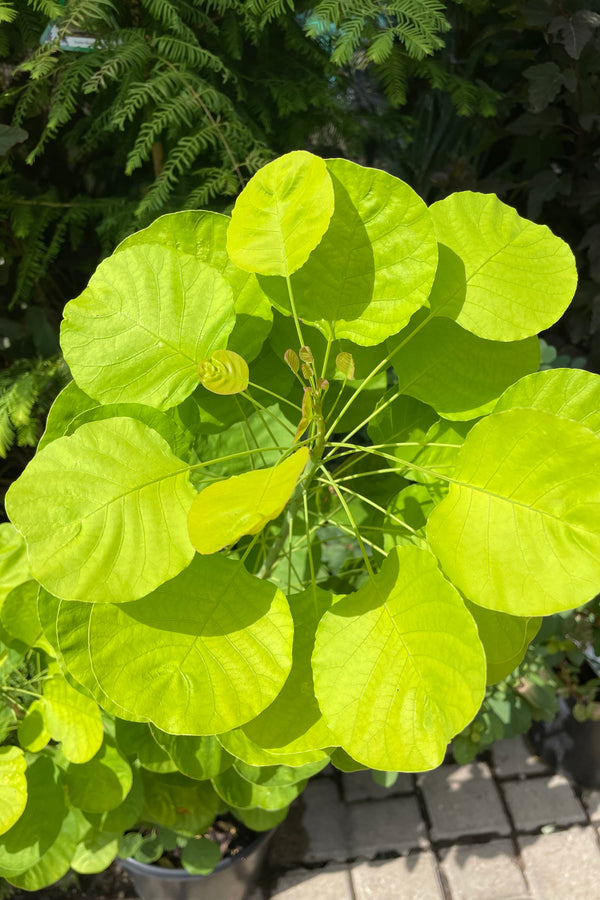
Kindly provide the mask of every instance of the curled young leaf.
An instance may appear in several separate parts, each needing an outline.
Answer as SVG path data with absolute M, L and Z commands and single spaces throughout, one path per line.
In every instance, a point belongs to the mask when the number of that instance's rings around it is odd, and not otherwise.
M 249 381 L 249 372 L 248 365 L 242 356 L 232 350 L 217 350 L 207 359 L 201 360 L 198 366 L 198 373 L 201 384 L 208 390 L 215 394 L 226 395 L 237 394 L 247 389 Z

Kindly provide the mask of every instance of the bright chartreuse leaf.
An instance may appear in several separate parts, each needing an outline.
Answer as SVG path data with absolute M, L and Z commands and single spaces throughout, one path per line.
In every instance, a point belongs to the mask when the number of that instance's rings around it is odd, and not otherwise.
M 18 740 L 22 748 L 32 753 L 36 753 L 48 744 L 52 736 L 47 725 L 45 715 L 45 705 L 43 699 L 33 700 L 24 717 L 20 720 L 18 728 Z
M 221 853 L 219 845 L 213 841 L 200 836 L 193 838 L 187 842 L 182 852 L 181 861 L 186 871 L 193 875 L 206 875 L 212 872 L 221 858 Z
M 201 360 L 198 367 L 199 380 L 204 387 L 213 393 L 221 395 L 230 395 L 239 393 L 247 389 L 249 380 L 249 371 L 248 364 L 242 356 L 230 350 L 215 350 L 209 359 Z
M 168 734 L 153 726 L 152 735 L 173 761 L 179 771 L 188 776 L 200 780 L 209 779 L 219 774 L 231 766 L 233 758 L 221 745 L 215 736 L 211 735 L 201 736 Z
M 580 369 L 559 369 L 546 370 L 529 375 L 507 389 L 499 399 L 494 409 L 497 412 L 517 407 L 540 409 L 579 422 L 584 425 L 600 438 L 600 375 Z
M 436 298 L 436 305 L 449 308 L 452 317 L 464 328 L 487 340 L 516 341 L 534 335 L 553 324 L 562 314 L 572 299 L 577 281 L 574 259 L 569 247 L 545 226 L 538 225 L 520 217 L 514 209 L 501 202 L 495 195 L 459 191 L 433 204 L 430 208 L 438 241 L 463 260 L 466 288 L 462 286 L 453 269 L 447 284 L 448 295 Z M 464 301 L 457 312 L 456 298 L 464 289 Z
M 485 340 L 471 333 L 452 320 L 445 318 L 432 318 L 423 328 L 415 328 L 404 347 L 390 359 L 398 375 L 398 393 L 408 394 L 430 405 L 442 416 L 448 419 L 463 420 L 472 419 L 492 410 L 496 401 L 505 389 L 522 377 L 538 370 L 540 357 L 538 340 L 535 336 L 521 341 L 507 342 Z
M 234 769 L 241 777 L 253 784 L 265 787 L 283 787 L 296 784 L 313 776 L 324 769 L 329 760 L 325 759 L 313 763 L 309 763 L 299 767 L 292 767 L 284 765 L 263 766 L 253 767 L 238 759 L 234 764 Z
M 272 315 L 270 304 L 258 283 L 256 276 L 237 267 L 228 256 L 226 245 L 230 217 L 215 212 L 186 210 L 163 215 L 146 228 L 126 238 L 116 249 L 115 253 L 144 244 L 152 244 L 177 250 L 181 254 L 187 254 L 215 268 L 225 279 L 231 288 L 236 317 L 235 325 L 227 344 L 228 348 L 243 354 L 248 361 L 256 358 L 271 327 Z
M 258 807 L 265 810 L 277 810 L 285 808 L 299 795 L 306 785 L 306 780 L 284 786 L 262 786 L 248 781 L 239 774 L 234 768 L 231 768 L 212 779 L 212 783 L 217 793 L 227 805 L 242 809 L 249 809 Z
M 35 863 L 19 874 L 6 876 L 7 880 L 14 886 L 26 891 L 37 891 L 60 880 L 69 870 L 79 837 L 79 823 L 76 811 L 70 810 L 60 823 L 60 830 L 53 842 L 39 857 Z
M 166 440 L 175 455 L 185 458 L 189 451 L 191 436 L 173 417 L 155 408 L 138 403 L 116 403 L 102 404 L 90 398 L 72 381 L 59 393 L 49 412 L 44 433 L 38 445 L 38 452 L 57 438 L 73 434 L 82 424 L 117 417 L 127 417 L 135 419 L 155 430 Z
M 115 737 L 118 747 L 125 756 L 137 758 L 143 767 L 156 772 L 172 772 L 178 769 L 167 752 L 155 739 L 153 732 L 147 723 L 138 723 L 115 718 Z
M 8 831 L 19 819 L 26 807 L 27 797 L 26 761 L 22 749 L 14 746 L 2 746 L 0 750 L 0 836 Z
M 305 151 L 293 151 L 266 165 L 253 176 L 237 198 L 228 229 L 227 250 L 232 261 L 242 270 L 268 275 L 289 276 L 303 265 L 326 231 L 334 209 L 334 191 L 326 165 L 323 160 Z
M 423 441 L 422 447 L 417 447 L 415 452 L 410 453 L 410 459 L 413 467 L 406 473 L 406 477 L 416 482 L 426 484 L 436 484 L 438 488 L 445 489 L 445 484 L 439 480 L 439 474 L 445 477 L 451 477 L 458 455 L 466 436 L 473 426 L 474 422 L 450 421 L 441 418 L 433 424 L 428 430 Z M 396 456 L 401 460 L 405 448 L 401 447 L 396 450 Z
M 37 455 L 7 493 L 6 506 L 12 521 L 26 537 L 32 572 L 46 589 L 60 597 L 101 602 L 125 602 L 145 595 L 165 580 L 178 574 L 191 560 L 194 551 L 187 535 L 187 513 L 196 494 L 189 482 L 188 467 L 172 453 L 167 443 L 154 430 L 131 418 L 115 418 L 81 426 L 72 436 L 57 439 Z
M 170 248 L 149 244 L 131 247 L 113 255 L 101 263 L 83 293 L 66 305 L 61 330 L 61 346 L 76 383 L 88 395 L 104 403 L 138 402 L 162 409 L 176 405 L 192 393 L 197 384 L 197 363 L 217 349 L 224 348 L 236 321 L 231 288 L 219 272 L 196 258 Z
M 276 754 L 261 747 L 250 740 L 241 727 L 229 732 L 217 735 L 218 740 L 224 748 L 233 756 L 252 766 L 262 766 L 283 765 L 296 767 L 328 759 L 329 755 L 325 750 L 314 750 L 300 751 L 289 754 Z
M 298 479 L 305 467 L 309 456 L 307 448 L 301 448 L 274 467 L 247 472 L 210 485 L 202 490 L 194 499 L 188 517 L 189 533 L 192 544 L 202 554 L 212 554 L 235 542 L 244 535 L 258 533 L 271 520 L 280 514 L 293 493 Z
M 27 790 L 27 802 L 24 810 L 11 828 L 0 836 L 0 874 L 12 882 L 14 876 L 20 875 L 35 867 L 57 839 L 62 829 L 67 812 L 66 800 L 59 769 L 48 756 L 39 755 L 26 770 Z
M 393 549 L 377 574 L 355 593 L 338 599 L 322 619 L 317 630 L 313 662 L 316 696 L 324 717 L 333 735 L 348 754 L 366 766 L 385 771 L 416 771 L 435 767 L 442 762 L 448 741 L 472 719 L 483 700 L 485 685 L 485 659 L 474 622 L 457 592 L 440 573 L 433 555 L 425 550 L 409 546 Z
M 347 160 L 335 159 L 326 162 L 335 191 L 335 209 L 327 232 L 308 260 L 291 279 L 292 292 L 297 312 L 302 320 L 314 325 L 328 338 L 344 338 L 363 346 L 377 344 L 402 329 L 417 309 L 428 305 L 428 295 L 434 279 L 437 262 L 437 244 L 431 216 L 425 204 L 407 184 L 381 170 L 366 168 Z M 258 279 L 278 309 L 287 314 L 291 309 L 287 286 L 283 279 Z
M 0 526 L 0 607 L 8 594 L 13 588 L 30 579 L 30 574 L 26 546 L 22 536 L 10 522 L 2 522 Z
M 71 869 L 80 874 L 95 874 L 103 871 L 110 865 L 117 855 L 119 847 L 119 835 L 90 829 L 76 847 L 71 863 Z
M 305 591 L 288 597 L 294 624 L 294 634 L 292 667 L 283 688 L 271 705 L 255 719 L 243 726 L 244 733 L 255 743 L 265 749 L 282 754 L 314 750 L 328 747 L 335 743 L 322 717 L 314 692 L 311 659 L 316 629 L 321 618 L 332 602 L 331 594 L 314 586 Z
M 116 808 L 122 803 L 132 787 L 132 770 L 128 762 L 115 746 L 105 740 L 101 748 L 91 760 L 81 764 L 69 763 L 65 776 L 70 802 L 77 808 L 90 813 L 103 813 Z
M 44 708 L 44 718 L 48 729 L 53 739 L 60 742 L 63 754 L 68 761 L 75 763 L 84 763 L 93 758 L 100 748 L 103 738 L 103 728 L 99 707 L 95 702 L 72 687 L 61 674 L 57 673 L 47 678 L 43 684 Z
M 140 601 L 119 605 L 61 602 L 57 623 L 58 643 L 66 665 L 83 685 L 94 691 L 94 681 L 121 710 L 121 717 L 145 718 L 171 734 L 213 734 L 231 729 L 255 717 L 270 704 L 283 685 L 290 669 L 293 627 L 287 599 L 274 585 L 250 575 L 241 563 L 220 555 L 196 556 L 189 567 Z
M 600 576 L 600 440 L 581 424 L 537 409 L 515 409 L 490 415 L 474 426 L 466 439 L 453 472 L 448 495 L 431 513 L 427 528 L 427 537 L 446 575 L 466 597 L 481 606 L 522 617 L 545 615 L 585 603 L 597 593 Z
M 135 764 L 132 768 L 132 786 L 120 804 L 112 809 L 98 815 L 97 822 L 98 829 L 106 833 L 121 833 L 135 826 L 140 818 L 143 801 L 143 786 L 141 776 Z
M 467 600 L 466 605 L 476 623 L 480 639 L 483 645 L 487 663 L 487 684 L 494 684 L 501 681 L 509 675 L 522 660 L 530 642 L 537 633 L 542 621 L 540 617 L 523 618 L 492 610 L 486 609 Z

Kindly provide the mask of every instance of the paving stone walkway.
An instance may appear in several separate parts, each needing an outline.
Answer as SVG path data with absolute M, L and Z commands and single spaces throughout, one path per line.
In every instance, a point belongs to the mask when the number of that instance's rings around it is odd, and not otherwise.
M 417 776 L 402 775 L 389 791 L 376 785 L 368 772 L 343 775 L 332 770 L 311 782 L 273 838 L 264 886 L 251 900 L 424 900 L 600 900 L 600 792 L 581 792 L 564 777 L 551 772 L 527 750 L 522 738 L 496 743 L 488 761 L 461 766 L 446 764 L 434 771 Z

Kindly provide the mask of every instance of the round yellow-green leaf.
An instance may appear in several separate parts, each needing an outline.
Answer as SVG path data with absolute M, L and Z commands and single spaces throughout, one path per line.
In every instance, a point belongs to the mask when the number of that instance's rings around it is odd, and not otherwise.
M 122 803 L 132 787 L 132 771 L 128 762 L 115 746 L 105 741 L 95 756 L 87 762 L 80 764 L 69 763 L 65 778 L 71 803 L 77 808 L 90 813 L 103 813 L 116 808 Z
M 103 727 L 99 707 L 95 702 L 72 687 L 61 674 L 54 674 L 43 682 L 44 710 L 44 717 L 49 731 L 53 739 L 62 743 L 62 751 L 66 759 L 74 763 L 84 763 L 93 758 L 100 748 L 103 738 Z
M 600 375 L 580 369 L 559 369 L 541 371 L 524 377 L 505 391 L 495 405 L 494 411 L 498 412 L 517 407 L 540 409 L 579 422 L 584 425 L 600 438 Z
M 26 891 L 38 891 L 56 882 L 64 876 L 69 870 L 79 835 L 79 824 L 76 811 L 70 810 L 61 822 L 60 831 L 51 845 L 40 857 L 36 863 L 20 874 L 7 876 L 7 880 L 14 886 Z
M 517 617 L 479 606 L 466 600 L 465 604 L 476 622 L 480 639 L 483 645 L 486 657 L 487 673 L 487 684 L 494 684 L 500 682 L 510 674 L 522 660 L 531 641 L 539 630 L 542 621 L 540 617 L 527 618 Z
M 145 595 L 166 579 L 173 577 L 187 565 L 194 554 L 187 532 L 187 513 L 196 494 L 189 481 L 188 467 L 172 453 L 166 441 L 152 429 L 131 418 L 114 418 L 81 426 L 72 436 L 57 439 L 35 456 L 19 479 L 11 485 L 5 502 L 9 516 L 26 538 L 32 571 L 37 579 L 49 592 L 63 598 L 105 602 L 125 602 Z
M 573 255 L 567 244 L 551 232 L 549 228 L 529 222 L 492 194 L 465 192 L 453 193 L 430 207 L 438 241 L 456 254 L 464 262 L 466 285 L 463 302 L 458 312 L 453 297 L 436 297 L 436 307 L 451 309 L 453 318 L 464 328 L 485 339 L 503 341 L 516 341 L 534 335 L 557 321 L 571 301 L 578 280 Z M 450 279 L 451 290 L 462 293 L 464 286 L 454 279 Z
M 354 593 L 338 599 L 322 618 L 317 631 L 313 660 L 316 698 L 330 730 L 347 754 L 365 766 L 385 771 L 421 771 L 441 764 L 449 740 L 475 716 L 485 692 L 485 658 L 474 622 L 456 590 L 445 579 L 429 551 L 407 546 L 392 549 L 379 572 Z
M 64 602 L 60 605 L 57 624 L 58 642 L 65 664 L 82 684 L 94 691 L 94 682 L 121 710 L 120 717 L 146 718 L 170 734 L 214 734 L 234 728 L 254 717 L 270 704 L 283 685 L 290 669 L 293 625 L 286 597 L 273 584 L 250 575 L 242 564 L 222 555 L 196 556 L 191 565 L 178 576 L 137 602 L 117 605 Z
M 266 165 L 254 175 L 237 198 L 228 231 L 227 250 L 232 261 L 241 269 L 266 275 L 289 276 L 303 265 L 320 241 L 328 226 L 334 207 L 333 187 L 324 161 L 305 151 L 293 151 Z
M 228 348 L 242 353 L 249 362 L 258 356 L 265 338 L 271 329 L 272 313 L 270 303 L 259 285 L 255 275 L 237 267 L 228 256 L 226 245 L 230 217 L 206 210 L 185 210 L 161 216 L 146 228 L 127 237 L 117 248 L 115 253 L 142 244 L 157 244 L 191 256 L 213 267 L 225 278 L 232 290 L 236 316 L 236 322 L 227 344 Z
M 165 410 L 183 401 L 197 386 L 197 363 L 225 345 L 236 321 L 231 288 L 219 272 L 194 257 L 160 245 L 149 244 L 129 248 L 114 254 L 100 264 L 83 293 L 66 305 L 61 330 L 61 346 L 76 383 L 88 395 L 102 402 L 139 402 Z
M 22 748 L 11 746 L 0 747 L 0 834 L 7 832 L 20 817 L 26 806 L 27 796 L 26 763 Z
M 39 699 L 34 701 L 28 708 L 26 714 L 19 723 L 18 730 L 18 736 L 19 742 L 22 748 L 30 752 L 35 753 L 45 747 L 52 737 L 51 733 L 48 728 L 45 717 L 45 705 L 43 700 Z
M 270 521 L 280 514 L 293 493 L 298 479 L 305 467 L 309 456 L 307 448 L 302 448 L 275 466 L 252 471 L 209 485 L 196 496 L 191 507 L 188 519 L 190 539 L 195 548 L 202 554 L 212 554 L 235 542 L 244 535 L 257 533 Z
M 600 591 L 600 441 L 589 429 L 575 421 L 536 409 L 516 409 L 492 414 L 475 425 L 466 438 L 455 467 L 447 497 L 435 508 L 428 519 L 427 538 L 447 576 L 467 598 L 484 607 L 523 617 L 546 615 L 586 603 Z
M 0 605 L 11 590 L 16 586 L 26 581 L 30 576 L 29 566 L 27 556 L 26 546 L 22 536 L 10 522 L 0 523 Z

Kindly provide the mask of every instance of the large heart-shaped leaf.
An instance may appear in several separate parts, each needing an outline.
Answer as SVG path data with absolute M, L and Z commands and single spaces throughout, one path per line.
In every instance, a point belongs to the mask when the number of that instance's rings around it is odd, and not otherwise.
M 212 554 L 236 542 L 242 535 L 259 533 L 269 521 L 280 514 L 294 491 L 296 483 L 308 461 L 308 448 L 301 448 L 276 466 L 252 471 L 209 485 L 196 496 L 191 507 L 188 520 L 190 539 L 195 548 L 202 554 Z
M 497 412 L 517 407 L 540 409 L 579 422 L 600 437 L 600 375 L 580 369 L 551 369 L 526 376 L 506 390 L 495 405 L 494 411 Z
M 434 509 L 428 521 L 427 537 L 447 576 L 470 599 L 481 606 L 524 617 L 550 614 L 588 602 L 600 589 L 600 440 L 581 424 L 540 410 L 514 409 L 488 416 L 469 431 L 454 470 L 447 497 Z
M 317 631 L 313 660 L 316 697 L 328 726 L 346 752 L 366 766 L 385 771 L 418 771 L 440 765 L 449 740 L 473 718 L 483 699 L 485 687 L 485 658 L 474 622 L 456 590 L 446 581 L 429 551 L 407 546 L 392 549 L 379 572 L 355 593 L 340 598 L 322 618 Z
M 572 299 L 577 281 L 574 259 L 569 247 L 545 226 L 538 225 L 520 217 L 514 209 L 504 204 L 493 194 L 458 192 L 430 206 L 438 241 L 463 260 L 466 285 L 462 286 L 454 268 L 447 283 L 450 296 L 437 297 L 436 306 L 445 306 L 462 327 L 485 339 L 503 341 L 516 341 L 534 335 L 553 324 L 562 314 Z M 448 253 L 444 263 L 451 265 L 452 256 Z M 456 298 L 463 299 L 458 312 Z M 458 297 L 464 290 L 464 299 Z
M 12 827 L 22 814 L 26 806 L 27 798 L 26 763 L 22 748 L 11 746 L 0 747 L 0 834 L 4 834 Z
M 270 704 L 281 688 L 290 669 L 293 625 L 286 598 L 274 585 L 251 576 L 239 562 L 217 555 L 196 557 L 187 569 L 138 602 L 117 605 L 62 602 L 58 614 L 57 635 L 64 662 L 82 684 L 94 691 L 94 682 L 123 710 L 121 717 L 145 718 L 171 734 L 213 734 L 233 728 L 254 717 Z
M 152 244 L 177 250 L 181 254 L 187 254 L 209 265 L 221 273 L 231 288 L 236 317 L 235 325 L 228 341 L 228 348 L 243 354 L 246 360 L 251 361 L 258 355 L 272 322 L 272 313 L 270 303 L 258 283 L 256 276 L 237 267 L 230 258 L 226 250 L 227 232 L 231 217 L 203 210 L 199 211 L 181 211 L 161 216 L 148 227 L 126 238 L 117 248 L 116 253 L 142 244 Z
M 428 305 L 428 294 L 433 282 L 437 261 L 437 245 L 432 221 L 426 205 L 408 185 L 383 171 L 363 167 L 346 160 L 337 159 L 326 162 L 335 190 L 335 210 L 327 232 L 304 266 L 290 280 L 298 314 L 302 320 L 315 325 L 327 338 L 346 338 L 360 345 L 375 345 L 403 328 L 417 308 Z M 278 309 L 290 313 L 290 304 L 287 285 L 280 279 L 259 279 Z
M 102 402 L 139 402 L 162 409 L 176 405 L 190 395 L 197 384 L 196 364 L 217 349 L 225 347 L 236 320 L 231 288 L 218 271 L 193 257 L 159 245 L 150 244 L 132 247 L 115 254 L 100 264 L 84 292 L 65 306 L 60 343 L 77 385 L 90 396 Z
M 38 580 L 52 593 L 65 598 L 105 602 L 123 602 L 143 596 L 165 580 L 173 577 L 187 565 L 194 554 L 187 532 L 187 513 L 196 494 L 189 482 L 188 467 L 173 455 L 167 443 L 153 430 L 131 418 L 116 418 L 82 425 L 72 436 L 57 439 L 36 455 L 20 478 L 9 489 L 6 500 L 7 511 L 17 527 L 26 537 L 32 571 Z
M 266 275 L 289 276 L 303 265 L 326 231 L 334 208 L 333 187 L 324 160 L 304 151 L 293 151 L 269 163 L 254 175 L 237 198 L 228 231 L 227 250 L 232 261 L 241 269 Z

